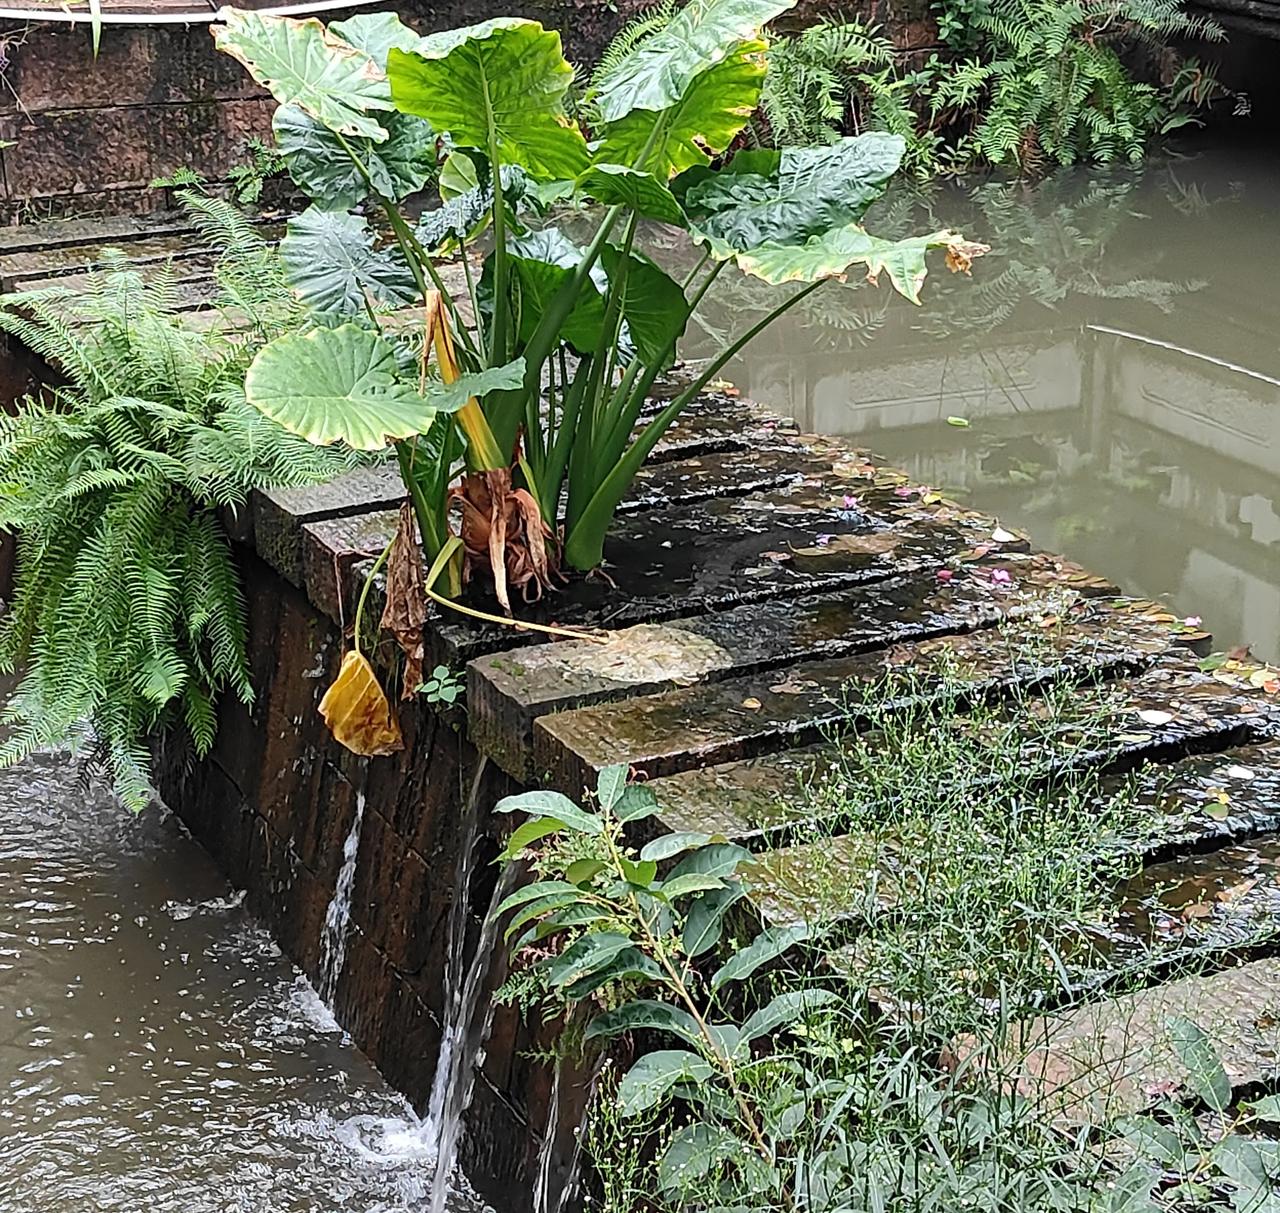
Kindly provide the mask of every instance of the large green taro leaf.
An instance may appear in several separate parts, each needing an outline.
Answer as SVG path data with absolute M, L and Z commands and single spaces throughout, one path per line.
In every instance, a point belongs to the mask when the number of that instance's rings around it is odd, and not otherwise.
M 396 14 L 385 12 L 375 13 L 358 13 L 345 20 L 331 23 L 328 28 L 330 33 L 367 54 L 385 71 L 389 51 L 393 46 L 407 51 L 418 42 L 421 35 L 402 23 Z
M 692 167 L 709 164 L 712 155 L 725 151 L 755 113 L 766 71 L 766 43 L 756 40 L 740 42 L 694 80 L 679 100 L 660 112 L 638 108 L 601 127 L 599 140 L 593 145 L 593 157 L 599 163 L 621 164 L 645 170 L 664 181 Z
M 508 257 L 514 279 L 513 288 L 519 291 L 520 342 L 526 343 L 532 336 L 540 320 L 559 290 L 570 282 L 583 258 L 583 251 L 558 229 L 549 228 L 529 233 L 509 242 Z M 602 338 L 605 317 L 604 296 L 608 282 L 603 268 L 598 265 L 592 268 L 589 282 L 585 283 L 560 330 L 561 339 L 580 352 L 590 352 L 597 348 Z M 485 263 L 480 287 L 481 305 L 492 306 L 492 260 L 491 256 Z
M 625 255 L 621 249 L 610 245 L 603 250 L 602 259 L 613 289 L 622 291 L 621 311 L 626 322 L 630 342 L 646 363 L 669 358 L 671 347 L 683 333 L 689 316 L 688 303 L 681 286 L 648 258 L 636 252 Z M 625 283 L 623 276 L 624 263 L 626 268 Z
M 315 18 L 301 20 L 225 8 L 218 14 L 223 23 L 214 29 L 215 46 L 243 63 L 255 80 L 266 87 L 281 104 L 295 104 L 331 130 L 380 142 L 386 138 L 385 130 L 368 112 L 393 108 L 384 71 L 371 57 L 330 32 Z
M 288 430 L 319 446 L 341 441 L 357 449 L 379 450 L 390 440 L 425 433 L 439 410 L 411 386 L 398 379 L 395 347 L 374 332 L 353 323 L 280 337 L 263 347 L 247 370 L 245 396 L 256 409 Z
M 387 306 L 405 306 L 416 298 L 415 282 L 409 267 L 399 255 L 376 249 L 366 219 L 348 213 L 326 211 L 313 206 L 288 221 L 287 233 L 280 245 L 280 253 L 291 286 L 308 306 L 321 314 L 354 317 L 366 314 L 366 297 Z
M 906 144 L 899 135 L 872 133 L 843 139 L 829 146 L 741 152 L 719 171 L 697 166 L 682 175 L 672 184 L 697 237 L 722 259 L 755 249 L 763 244 L 798 245 L 814 237 L 859 221 L 899 168 Z
M 589 169 L 579 183 L 582 192 L 607 205 L 622 205 L 646 217 L 683 227 L 686 219 L 678 202 L 665 183 L 651 174 L 612 164 L 598 164 Z
M 987 250 L 983 247 L 969 244 L 957 233 L 946 230 L 892 242 L 872 236 L 855 223 L 810 239 L 801 245 L 764 244 L 749 252 L 736 255 L 737 264 L 746 272 L 774 284 L 792 281 L 811 282 L 826 278 L 843 276 L 854 264 L 866 265 L 867 278 L 875 283 L 883 272 L 898 292 L 913 302 L 920 303 L 920 290 L 927 273 L 926 254 L 930 249 L 946 248 L 953 268 L 966 268 L 969 258 Z
M 346 137 L 346 143 L 296 105 L 282 105 L 273 116 L 273 127 L 278 147 L 294 182 L 318 205 L 329 210 L 349 210 L 368 196 L 371 187 L 383 196 L 398 201 L 423 188 L 435 173 L 437 157 L 436 135 L 428 122 L 416 116 L 392 112 L 381 117 L 385 138 L 380 143 L 363 137 Z M 349 146 L 369 176 L 362 173 L 347 152 Z
M 665 111 L 684 99 L 695 79 L 724 59 L 727 51 L 743 41 L 756 40 L 765 24 L 795 5 L 795 0 L 690 0 L 663 31 L 646 40 L 599 83 L 592 100 L 602 123 L 611 124 L 636 110 Z
M 473 26 L 420 38 L 411 54 L 393 47 L 387 65 L 395 107 L 424 118 L 438 131 L 447 132 L 458 146 L 488 150 L 492 139 L 499 163 L 519 166 L 540 181 L 576 178 L 586 166 L 589 157 L 583 135 L 564 113 L 564 96 L 574 72 L 564 58 L 559 35 L 536 22 L 517 18 L 498 18 Z

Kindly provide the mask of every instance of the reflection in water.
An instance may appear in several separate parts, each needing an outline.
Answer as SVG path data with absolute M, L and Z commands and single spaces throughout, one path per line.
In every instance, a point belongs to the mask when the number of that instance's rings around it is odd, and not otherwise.
M 724 372 L 747 394 L 795 416 L 806 429 L 853 436 L 913 474 L 1029 531 L 1037 544 L 1066 554 L 1116 579 L 1131 592 L 1168 600 L 1180 614 L 1201 614 L 1221 646 L 1249 642 L 1262 657 L 1280 657 L 1280 357 L 1273 317 L 1280 295 L 1280 174 L 1270 153 L 1236 149 L 1152 164 L 1146 170 L 1064 173 L 1034 186 L 1001 183 L 939 191 L 927 199 L 892 199 L 868 225 L 884 235 L 951 225 L 995 247 L 969 280 L 933 274 L 922 310 L 860 285 L 829 287 L 757 340 Z M 689 334 L 686 356 L 710 354 L 713 339 L 776 302 L 778 293 L 754 281 L 724 274 L 704 331 Z M 948 416 L 969 420 L 968 429 L 946 424 Z
M 249 921 L 204 852 L 157 808 L 134 819 L 104 794 L 76 787 L 76 771 L 65 756 L 39 755 L 0 775 L 0 1213 L 139 1213 L 329 1213 L 407 1213 L 428 1208 L 433 1153 L 407 1105 L 345 1040 L 314 992 L 280 954 L 263 929 Z M 457 1213 L 478 1207 L 454 1197 L 449 1204 Z

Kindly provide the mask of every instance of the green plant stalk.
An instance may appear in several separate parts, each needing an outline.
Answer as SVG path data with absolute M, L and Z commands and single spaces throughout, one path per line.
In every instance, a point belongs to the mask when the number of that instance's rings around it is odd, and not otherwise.
M 352 646 L 357 653 L 362 653 L 361 636 L 364 612 L 371 589 L 375 579 L 388 559 L 391 549 L 394 543 L 394 538 L 383 549 L 366 577 L 359 596 L 353 624 Z
M 732 1058 L 720 1049 L 696 1000 L 692 997 L 684 980 L 673 964 L 660 937 L 654 935 L 636 897 L 621 861 L 622 857 L 617 847 L 613 830 L 611 823 L 605 825 L 602 835 L 616 877 L 625 886 L 633 924 L 639 930 L 642 939 L 667 977 L 669 988 L 681 1002 L 696 1024 L 703 1041 L 703 1052 L 719 1069 L 731 1091 L 742 1126 L 747 1130 L 756 1149 L 766 1163 L 772 1166 L 775 1161 L 774 1153 L 763 1136 L 759 1120 L 739 1082 Z M 791 1209 L 794 1205 L 783 1192 L 784 1207 Z
M 655 417 L 607 475 L 566 538 L 564 554 L 567 563 L 575 569 L 590 570 L 602 562 L 604 538 L 618 505 L 645 460 L 670 426 L 688 404 L 717 373 L 751 340 L 783 314 L 821 286 L 826 281 L 821 279 L 803 288 L 749 329 L 713 360 L 698 378 Z
M 450 537 L 445 513 L 433 505 L 414 468 L 415 444 L 407 440 L 394 443 L 402 480 L 407 489 L 417 523 L 425 558 L 428 563 L 433 563 Z M 445 581 L 444 592 L 451 597 L 457 597 L 462 591 L 460 560 L 451 560 L 446 563 L 444 571 Z M 445 477 L 439 476 L 437 480 L 442 483 Z M 442 452 L 443 463 L 447 452 Z
M 488 142 L 487 153 L 489 160 L 493 191 L 494 267 L 494 305 L 488 354 L 490 367 L 501 365 L 508 360 L 508 304 L 507 293 L 508 271 L 506 241 L 505 206 L 492 104 L 489 94 L 488 78 L 482 74 Z

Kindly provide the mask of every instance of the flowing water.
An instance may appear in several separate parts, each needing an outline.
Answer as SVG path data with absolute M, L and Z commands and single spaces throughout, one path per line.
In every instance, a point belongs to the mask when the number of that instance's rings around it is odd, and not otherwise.
M 954 226 L 994 247 L 968 279 L 947 275 L 936 257 L 920 309 L 860 283 L 826 287 L 752 344 L 723 372 L 743 393 L 796 417 L 807 430 L 852 436 L 924 481 L 1029 533 L 1035 542 L 1112 577 L 1130 592 L 1167 601 L 1179 616 L 1200 616 L 1221 647 L 1250 642 L 1258 656 L 1280 660 L 1280 349 L 1275 324 L 1280 295 L 1280 161 L 1266 144 L 1227 146 L 1151 163 L 1142 170 L 1064 172 L 1034 186 L 993 182 L 939 189 L 922 201 L 899 196 L 873 210 L 866 223 L 877 234 L 898 235 Z M 728 273 L 716 285 L 706 323 L 689 333 L 685 354 L 705 357 L 723 334 L 738 332 L 782 298 L 783 291 Z M 679 246 L 660 250 L 664 260 L 681 259 Z
M 366 795 L 363 790 L 356 792 L 353 821 L 344 844 L 342 861 L 335 883 L 334 892 L 326 911 L 321 942 L 321 960 L 318 993 L 325 1006 L 332 1006 L 345 962 L 357 863 L 365 810 Z
M 436 1154 L 415 1115 L 345 1039 L 315 993 L 244 911 L 208 858 L 171 816 L 154 810 L 134 819 L 100 791 L 81 788 L 67 758 L 41 754 L 14 770 L 0 771 L 0 1213 L 405 1213 L 430 1210 Z M 454 1192 L 447 1205 L 455 1213 L 478 1212 L 480 1205 Z

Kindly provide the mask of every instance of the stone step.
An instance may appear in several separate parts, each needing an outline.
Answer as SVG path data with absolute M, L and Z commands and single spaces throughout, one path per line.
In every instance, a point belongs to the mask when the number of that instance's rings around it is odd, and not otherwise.
M 1004 552 L 997 543 L 990 557 L 1011 572 L 1014 584 L 993 583 L 988 565 L 978 562 L 956 571 L 950 581 L 940 582 L 933 572 L 894 578 L 834 594 L 776 599 L 659 624 L 642 624 L 610 633 L 606 644 L 571 642 L 536 645 L 479 658 L 469 665 L 467 697 L 470 737 L 516 778 L 532 779 L 533 721 L 547 714 L 790 665 L 795 662 L 871 651 L 897 644 L 990 626 L 1007 619 L 1063 610 L 1078 594 L 1064 585 L 1078 567 L 1046 557 Z
M 1230 801 L 1210 814 L 1189 813 L 1184 832 L 1176 837 L 1176 850 L 1202 849 L 1272 829 L 1271 803 L 1280 804 L 1280 774 L 1273 767 L 1273 750 L 1268 744 L 1236 750 L 1232 760 L 1220 752 L 1278 724 L 1280 704 L 1256 687 L 1228 687 L 1189 661 L 1173 660 L 1108 687 L 1123 724 L 1108 736 L 1106 746 L 1072 753 L 1074 762 L 1091 762 L 1122 772 L 1150 762 L 1152 784 L 1140 793 L 1170 813 L 1194 807 L 1204 789 L 1230 786 Z M 824 743 L 683 772 L 649 781 L 661 805 L 660 820 L 666 830 L 715 832 L 754 848 L 785 844 L 814 820 L 811 791 L 819 782 L 839 780 L 840 747 Z M 1237 764 L 1258 777 L 1246 788 L 1226 771 Z M 1169 719 L 1153 725 L 1137 714 L 1152 711 L 1168 714 Z M 1178 759 L 1186 754 L 1168 774 L 1156 764 Z M 1152 853 L 1161 859 L 1175 844 Z M 1028 740 L 1043 736 L 1031 725 Z M 838 831 L 838 820 L 827 825 Z
M 1219 972 L 1188 977 L 1030 1021 L 1016 1029 L 1000 1067 L 1018 1091 L 1054 1117 L 1073 1124 L 1097 1124 L 1116 1117 L 1138 1113 L 1168 1095 L 1194 1100 L 1194 1085 L 1173 1041 L 1170 1022 L 1179 1017 L 1195 1024 L 1210 1037 L 1238 1096 L 1272 1086 L 1280 1079 L 1280 958 L 1264 958 Z M 973 1044 L 964 1040 L 956 1048 L 957 1060 L 963 1062 Z
M 1145 962 L 1152 945 L 1175 939 L 1213 951 L 1249 944 L 1262 915 L 1280 912 L 1278 897 L 1280 842 L 1272 831 L 1280 829 L 1280 742 L 1270 741 L 1207 755 L 1192 755 L 1171 764 L 1150 763 L 1133 776 L 1132 792 L 1138 807 L 1149 807 L 1152 817 L 1149 836 L 1136 842 L 1147 860 L 1143 870 L 1116 891 L 1117 917 L 1098 938 L 1098 945 L 1116 958 L 1113 970 Z M 825 832 L 819 840 L 785 845 L 761 854 L 746 875 L 753 887 L 751 897 L 766 925 L 781 925 L 832 918 L 854 920 L 897 899 L 891 876 L 873 871 L 877 860 L 861 835 Z M 695 828 L 694 806 L 681 798 L 681 808 L 673 812 L 666 780 L 650 784 L 658 797 L 663 827 L 677 832 Z M 849 892 L 875 888 L 874 902 L 861 902 Z M 1125 785 L 1111 777 L 1100 790 L 1108 793 Z M 805 810 L 793 803 L 789 810 L 799 817 Z
M 540 717 L 534 727 L 534 768 L 550 785 L 572 796 L 593 785 L 600 768 L 625 761 L 640 775 L 652 778 L 816 741 L 831 728 L 856 726 L 858 714 L 848 695 L 849 687 L 873 685 L 892 672 L 926 675 L 953 668 L 975 695 L 992 696 L 1017 685 L 1028 688 L 1047 679 L 1089 680 L 1147 668 L 1173 644 L 1167 630 L 1140 617 L 1092 605 L 1085 615 L 1047 629 L 1031 629 L 1014 638 L 1001 630 L 989 629 L 830 660 L 799 662 L 782 673 L 766 672 Z
M 396 527 L 403 490 L 396 464 L 356 471 L 316 489 L 293 489 L 259 494 L 254 503 L 255 534 L 261 525 L 267 545 L 259 541 L 259 552 L 292 581 L 331 599 L 335 567 L 349 581 L 356 567 L 387 544 Z M 767 447 L 693 454 L 689 458 L 652 463 L 643 468 L 627 498 L 619 505 L 619 517 L 671 506 L 675 502 L 688 503 L 779 488 L 793 482 L 799 474 L 791 448 Z M 314 588 L 305 579 L 308 566 L 319 571 Z M 477 631 L 469 620 L 462 630 Z

